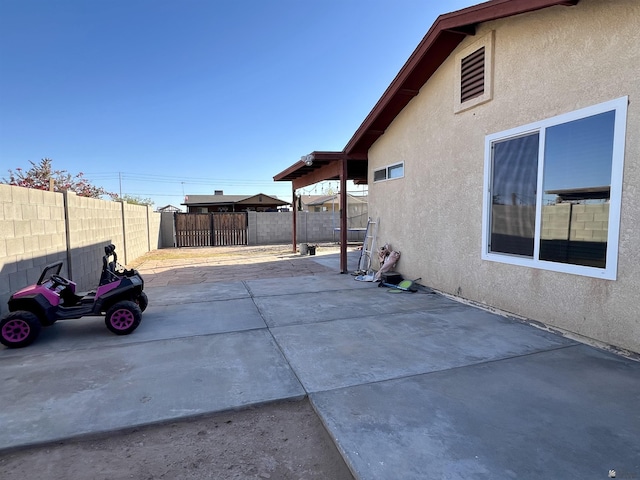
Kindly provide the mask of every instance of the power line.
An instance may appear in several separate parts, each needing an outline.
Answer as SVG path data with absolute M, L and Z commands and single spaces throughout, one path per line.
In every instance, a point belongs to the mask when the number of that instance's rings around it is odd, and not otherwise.
M 88 172 L 83 174 L 93 179 L 110 180 L 122 179 L 137 180 L 142 180 L 153 183 L 166 183 L 205 184 L 214 184 L 222 183 L 230 185 L 257 184 L 274 184 L 275 182 L 271 179 L 239 179 L 217 178 L 195 177 L 189 177 L 170 175 L 145 174 L 121 172 Z

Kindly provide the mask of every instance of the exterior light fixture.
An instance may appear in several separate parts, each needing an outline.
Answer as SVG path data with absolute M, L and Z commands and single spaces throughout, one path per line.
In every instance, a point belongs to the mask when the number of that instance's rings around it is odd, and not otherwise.
M 300 157 L 302 162 L 303 161 L 306 166 L 312 166 L 314 158 L 315 157 L 311 154 Z

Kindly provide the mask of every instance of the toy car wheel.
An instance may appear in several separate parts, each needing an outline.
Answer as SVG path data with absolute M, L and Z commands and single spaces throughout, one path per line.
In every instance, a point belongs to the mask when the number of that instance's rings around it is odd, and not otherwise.
M 142 312 L 139 306 L 135 303 L 131 301 L 122 301 L 113 305 L 106 313 L 105 323 L 107 328 L 112 332 L 118 335 L 124 335 L 129 334 L 135 330 L 141 322 L 142 316 Z
M 41 329 L 41 325 L 36 315 L 30 312 L 24 311 L 17 311 L 8 314 L 0 320 L 0 343 L 10 348 L 19 348 L 28 346 L 36 339 L 39 334 Z
M 148 298 L 145 292 L 141 292 L 139 296 L 136 298 L 136 302 L 140 308 L 140 309 L 143 313 L 146 309 L 148 305 Z

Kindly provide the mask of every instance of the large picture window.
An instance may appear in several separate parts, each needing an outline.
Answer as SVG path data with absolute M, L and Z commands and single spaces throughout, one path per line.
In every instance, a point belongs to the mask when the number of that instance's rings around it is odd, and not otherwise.
M 487 136 L 485 143 L 485 206 L 483 212 L 483 259 L 607 279 L 616 279 L 620 210 L 627 102 L 627 96 L 615 100 L 503 132 Z

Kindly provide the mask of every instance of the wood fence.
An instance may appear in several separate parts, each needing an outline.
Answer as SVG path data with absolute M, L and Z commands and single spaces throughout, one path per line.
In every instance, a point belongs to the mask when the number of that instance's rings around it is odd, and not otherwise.
M 248 245 L 247 223 L 247 212 L 239 212 L 235 213 L 175 213 L 176 247 L 219 246 Z

